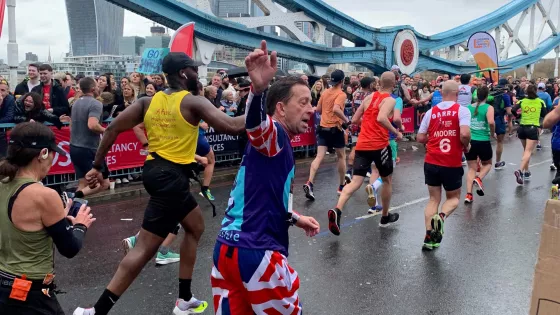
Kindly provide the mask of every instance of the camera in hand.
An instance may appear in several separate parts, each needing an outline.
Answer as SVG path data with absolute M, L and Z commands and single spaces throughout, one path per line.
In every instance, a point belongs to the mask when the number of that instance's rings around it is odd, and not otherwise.
M 74 198 L 73 201 L 72 205 L 68 213 L 69 216 L 76 217 L 82 205 L 87 205 L 88 203 L 88 201 L 84 199 L 78 198 Z

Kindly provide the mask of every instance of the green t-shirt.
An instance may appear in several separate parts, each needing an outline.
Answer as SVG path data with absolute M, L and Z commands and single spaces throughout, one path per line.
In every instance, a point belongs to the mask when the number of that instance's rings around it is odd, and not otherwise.
M 471 113 L 471 139 L 477 141 L 490 141 L 490 131 L 486 115 L 487 115 L 488 109 L 490 105 L 485 103 L 478 106 L 478 111 L 475 116 L 476 104 L 472 104 L 468 106 Z
M 540 98 L 532 99 L 525 98 L 519 102 L 522 111 L 521 116 L 520 125 L 540 126 L 540 122 L 541 110 L 546 106 L 544 102 Z

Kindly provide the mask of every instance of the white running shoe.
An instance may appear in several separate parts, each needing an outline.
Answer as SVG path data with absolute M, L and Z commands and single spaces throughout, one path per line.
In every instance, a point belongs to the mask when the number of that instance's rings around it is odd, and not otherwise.
M 130 181 L 126 178 L 124 178 L 121 180 L 123 184 L 128 184 L 129 182 Z
M 193 296 L 188 302 L 182 299 L 177 299 L 175 309 L 174 307 L 173 314 L 176 315 L 185 315 L 198 314 L 203 313 L 206 309 L 209 304 L 205 301 L 199 301 Z
M 117 178 L 115 181 L 115 185 L 116 184 L 118 185 L 122 183 L 121 179 Z
M 73 313 L 73 315 L 95 315 L 95 309 L 93 308 L 83 309 L 85 308 L 78 307 Z

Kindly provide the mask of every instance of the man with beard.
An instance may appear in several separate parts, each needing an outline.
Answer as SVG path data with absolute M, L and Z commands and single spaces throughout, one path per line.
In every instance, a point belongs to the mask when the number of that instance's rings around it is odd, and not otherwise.
M 199 121 L 204 120 L 218 132 L 232 135 L 236 135 L 245 129 L 244 117 L 231 118 L 217 109 L 206 98 L 192 94 L 198 94 L 198 64 L 183 52 L 171 52 L 164 58 L 162 68 L 167 77 L 169 88 L 151 97 L 142 98 L 125 109 L 108 127 L 101 141 L 91 170 L 86 176 L 90 186 L 95 187 L 102 179 L 101 169 L 106 155 L 119 134 L 143 122 L 147 133 L 149 151 L 143 172 L 144 186 L 150 197 L 144 216 L 143 224 L 134 247 L 121 262 L 115 275 L 93 308 L 86 309 L 76 308 L 74 315 L 106 315 L 154 255 L 166 237 L 180 223 L 185 231 L 180 250 L 179 285 L 179 295 L 172 314 L 181 315 L 204 312 L 209 303 L 195 299 L 191 291 L 191 284 L 196 255 L 197 246 L 204 229 L 204 222 L 201 210 L 189 189 L 189 180 L 196 166 L 195 154 L 199 132 Z

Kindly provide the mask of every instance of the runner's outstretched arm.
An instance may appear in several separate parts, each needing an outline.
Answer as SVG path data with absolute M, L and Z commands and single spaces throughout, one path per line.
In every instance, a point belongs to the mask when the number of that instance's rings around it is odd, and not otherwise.
M 552 129 L 560 120 L 560 106 L 557 106 L 545 116 L 543 123 L 543 127 L 547 129 Z
M 245 130 L 245 116 L 231 117 L 229 116 L 217 108 L 204 97 L 201 96 L 196 98 L 184 99 L 181 104 L 182 109 L 185 108 L 190 108 L 202 118 L 208 125 L 213 127 L 218 132 L 236 136 Z
M 246 115 L 246 119 L 245 123 L 248 137 L 252 146 L 265 156 L 272 157 L 279 153 L 283 147 L 279 142 L 278 131 L 277 127 L 273 122 L 272 117 L 266 114 L 266 91 L 259 95 L 253 94 L 253 89 L 252 89 L 247 100 Z
M 384 128 L 393 133 L 398 135 L 400 133 L 391 123 L 389 119 L 393 111 L 396 104 L 396 100 L 392 98 L 388 97 L 382 101 L 379 105 L 379 112 L 377 120 Z M 402 139 L 402 133 L 400 137 Z

